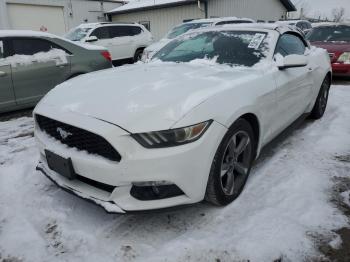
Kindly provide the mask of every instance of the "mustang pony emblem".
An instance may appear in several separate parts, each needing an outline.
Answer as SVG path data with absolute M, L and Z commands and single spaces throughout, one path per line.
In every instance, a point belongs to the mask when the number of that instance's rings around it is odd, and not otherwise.
M 56 130 L 60 135 L 63 140 L 64 140 L 68 137 L 72 135 L 72 133 L 66 131 L 60 127 L 59 126 Z

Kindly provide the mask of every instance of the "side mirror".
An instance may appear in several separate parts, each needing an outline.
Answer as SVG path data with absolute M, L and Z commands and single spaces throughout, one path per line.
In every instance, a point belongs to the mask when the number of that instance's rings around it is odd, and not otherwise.
M 290 68 L 304 67 L 308 65 L 308 61 L 306 56 L 302 55 L 289 55 L 285 57 L 284 57 L 281 65 L 278 65 L 279 70 L 282 70 Z
M 98 38 L 95 36 L 90 36 L 86 38 L 85 42 L 93 42 L 98 41 Z

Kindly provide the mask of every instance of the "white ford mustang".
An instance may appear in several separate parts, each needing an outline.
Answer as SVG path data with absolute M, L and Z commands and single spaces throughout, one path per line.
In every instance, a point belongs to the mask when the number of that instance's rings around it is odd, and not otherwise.
M 35 134 L 42 157 L 37 168 L 58 185 L 65 189 L 102 206 L 109 212 L 120 212 L 155 209 L 199 202 L 204 199 L 218 205 L 226 205 L 238 197 L 245 185 L 253 162 L 259 154 L 261 148 L 302 115 L 306 114 L 315 119 L 322 117 L 326 108 L 331 78 L 330 60 L 326 51 L 310 47 L 299 32 L 282 26 L 253 24 L 242 26 L 226 26 L 193 31 L 174 40 L 158 52 L 150 63 L 122 67 L 89 74 L 72 79 L 56 87 L 39 103 L 34 112 L 36 125 Z

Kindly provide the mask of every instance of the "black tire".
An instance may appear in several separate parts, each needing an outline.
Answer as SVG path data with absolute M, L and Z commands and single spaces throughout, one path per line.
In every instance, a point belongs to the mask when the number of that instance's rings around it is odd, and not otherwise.
M 315 102 L 315 104 L 311 112 L 310 117 L 312 119 L 317 119 L 315 120 L 322 118 L 326 110 L 327 105 L 328 101 L 329 92 L 330 86 L 330 81 L 329 77 L 326 77 L 323 82 L 320 89 L 319 93 Z
M 243 190 L 249 175 L 255 156 L 257 142 L 252 127 L 249 122 L 244 119 L 239 119 L 232 125 L 224 137 L 218 148 L 212 163 L 206 190 L 205 200 L 213 204 L 221 206 L 227 205 L 237 198 Z M 245 151 L 238 155 L 236 160 L 231 159 L 230 154 L 230 148 L 238 149 L 239 145 L 244 142 L 246 138 L 249 139 Z M 242 171 L 244 166 L 245 173 L 237 171 L 240 169 Z M 230 189 L 229 184 L 234 183 L 233 184 L 233 188 Z M 226 177 L 226 182 L 228 185 L 225 186 L 225 175 Z M 239 163 L 242 168 L 237 168 Z M 229 167 L 231 162 L 232 161 L 232 167 Z M 232 174 L 228 172 L 232 169 Z M 227 173 L 225 173 L 227 168 Z
M 133 61 L 136 62 L 140 61 L 142 57 L 143 51 L 143 49 L 140 49 L 136 50 L 136 51 L 134 55 Z

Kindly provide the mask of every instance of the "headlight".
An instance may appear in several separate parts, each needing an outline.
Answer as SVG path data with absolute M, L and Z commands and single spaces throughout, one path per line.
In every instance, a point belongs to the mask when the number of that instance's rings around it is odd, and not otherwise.
M 350 63 L 350 52 L 346 52 L 342 53 L 342 55 L 338 58 L 337 62 L 349 64 L 347 63 Z
M 213 120 L 208 120 L 210 121 L 203 122 L 195 125 L 182 128 L 159 131 L 144 133 L 132 134 L 132 137 L 143 146 L 147 148 L 157 148 L 172 147 L 181 145 L 193 142 L 199 139 L 205 132 L 209 127 Z

